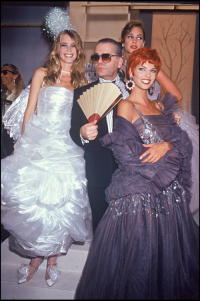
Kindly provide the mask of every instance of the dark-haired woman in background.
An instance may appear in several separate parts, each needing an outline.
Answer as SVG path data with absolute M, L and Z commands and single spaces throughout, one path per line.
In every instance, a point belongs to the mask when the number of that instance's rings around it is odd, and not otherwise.
M 125 61 L 125 65 L 122 65 L 122 69 L 125 73 L 125 81 L 129 80 L 128 79 L 127 76 L 127 61 L 131 54 L 131 53 L 140 48 L 144 47 L 145 43 L 145 37 L 146 35 L 144 26 L 143 22 L 142 22 L 138 20 L 134 20 L 129 22 L 128 22 L 122 30 L 121 35 L 121 41 L 123 49 L 126 55 L 127 60 Z M 181 93 L 177 87 L 169 77 L 161 70 L 160 70 L 156 76 L 156 79 L 151 87 L 149 88 L 148 93 L 148 98 L 150 99 L 157 100 L 159 96 L 160 92 L 160 84 L 162 85 L 165 90 L 173 95 L 175 95 L 179 101 L 183 98 Z
M 20 71 L 15 65 L 11 64 L 4 64 L 2 68 L 1 69 L 1 98 L 4 99 L 9 100 L 13 103 L 17 97 L 21 94 L 25 87 L 24 80 L 23 76 Z M 3 129 L 2 142 L 1 159 L 6 157 L 7 156 L 11 155 L 14 149 L 13 145 L 14 143 L 13 138 L 9 136 L 6 129 L 4 127 L 2 123 Z M 3 242 L 8 236 L 9 238 L 9 232 L 4 229 L 2 223 L 1 225 L 1 242 Z M 5 104 L 4 107 L 4 114 L 6 113 L 11 104 Z
M 199 300 L 199 229 L 192 216 L 189 206 L 191 196 L 188 189 L 191 184 L 191 167 L 192 145 L 187 133 L 180 128 L 174 120 L 177 98 L 168 93 L 162 102 L 148 99 L 147 91 L 152 85 L 161 66 L 161 61 L 155 49 L 144 47 L 133 52 L 129 58 L 127 66 L 132 83 L 131 95 L 126 99 L 120 101 L 114 125 L 114 131 L 100 139 L 103 146 L 111 149 L 118 166 L 112 177 L 111 183 L 106 190 L 106 199 L 109 205 L 95 232 L 86 263 L 74 299 L 87 300 L 93 299 L 109 300 Z M 144 150 L 143 144 L 166 143 L 171 142 L 167 152 L 159 161 L 155 162 L 156 156 L 148 162 L 141 161 L 140 157 Z
M 4 64 L 2 68 L 1 69 L 1 98 L 2 98 L 13 101 L 20 95 L 25 88 L 25 85 L 23 76 L 19 69 L 14 65 L 12 64 Z M 6 105 L 5 108 L 5 114 L 8 109 L 10 107 Z
M 4 99 L 9 100 L 13 103 L 17 97 L 21 94 L 25 87 L 24 79 L 23 76 L 20 71 L 15 65 L 11 64 L 4 64 L 2 68 L 1 69 L 1 98 Z M 2 154 L 2 158 L 3 158 L 9 155 L 13 152 L 13 139 L 8 135 L 6 130 L 4 128 L 3 133 L 3 139 Z M 6 113 L 9 108 L 11 104 L 5 104 L 5 109 L 4 114 Z

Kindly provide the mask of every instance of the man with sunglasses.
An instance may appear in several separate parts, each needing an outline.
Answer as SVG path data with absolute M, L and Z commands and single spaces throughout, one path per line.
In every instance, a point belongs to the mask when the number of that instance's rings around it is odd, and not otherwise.
M 124 98 L 128 98 L 129 94 L 126 89 L 124 83 L 120 78 L 118 72 L 123 62 L 121 45 L 113 39 L 102 39 L 97 44 L 95 48 L 95 53 L 91 57 L 91 61 L 94 63 L 96 71 L 99 77 L 96 81 L 85 86 L 74 90 L 74 101 L 72 111 L 72 115 L 70 135 L 75 143 L 80 146 L 84 147 L 85 151 L 86 171 L 86 175 L 88 182 L 88 194 L 92 212 L 93 226 L 93 230 L 94 232 L 100 220 L 108 206 L 105 200 L 105 189 L 110 184 L 112 175 L 116 168 L 116 164 L 110 150 L 102 147 L 99 141 L 99 139 L 109 132 L 111 132 L 113 127 L 113 120 L 115 119 L 117 111 L 117 106 L 104 118 L 98 122 L 97 126 L 95 121 L 89 124 L 77 101 L 83 92 L 99 83 L 109 82 L 113 82 L 118 86 Z
M 117 166 L 115 162 L 111 151 L 107 148 L 103 148 L 98 139 L 111 132 L 112 132 L 114 121 L 117 115 L 117 106 L 114 107 L 112 111 L 107 114 L 106 117 L 99 121 L 97 126 L 96 121 L 89 123 L 86 118 L 77 101 L 82 93 L 99 83 L 112 82 L 116 84 L 122 93 L 124 99 L 128 98 L 129 94 L 125 87 L 125 83 L 120 78 L 120 69 L 123 62 L 121 45 L 113 39 L 103 39 L 97 42 L 95 49 L 95 53 L 90 57 L 95 66 L 96 71 L 99 77 L 96 81 L 85 86 L 74 90 L 74 100 L 72 110 L 71 125 L 70 134 L 74 142 L 78 145 L 84 148 L 85 152 L 84 156 L 86 164 L 86 177 L 88 181 L 88 194 L 92 212 L 93 226 L 93 232 L 96 228 L 108 206 L 105 200 L 105 190 L 111 182 L 111 177 Z M 156 162 L 168 151 L 168 146 L 157 143 L 151 147 L 140 157 L 142 161 L 148 153 L 152 155 L 141 162 L 147 162 L 151 160 L 153 154 L 157 153 L 157 157 Z

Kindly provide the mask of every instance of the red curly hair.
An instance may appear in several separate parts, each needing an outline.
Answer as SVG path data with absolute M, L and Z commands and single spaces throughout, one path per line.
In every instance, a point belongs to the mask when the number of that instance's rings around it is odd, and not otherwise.
M 155 65 L 156 70 L 156 74 L 158 73 L 161 68 L 161 64 L 162 64 L 159 56 L 158 55 L 156 50 L 148 47 L 144 47 L 133 51 L 128 60 L 127 65 L 127 70 L 129 74 L 129 71 L 130 67 L 133 75 L 134 73 L 134 71 L 137 65 L 141 65 L 147 62 Z

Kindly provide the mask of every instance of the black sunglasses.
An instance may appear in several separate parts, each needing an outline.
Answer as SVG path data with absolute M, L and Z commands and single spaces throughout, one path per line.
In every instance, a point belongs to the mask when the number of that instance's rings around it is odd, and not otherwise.
M 15 72 L 8 70 L 1 70 L 1 74 L 2 73 L 5 75 L 7 75 L 8 72 L 12 72 L 10 73 L 15 74 Z
M 94 63 L 98 63 L 99 59 L 101 58 L 104 63 L 109 63 L 111 61 L 111 57 L 114 56 L 119 56 L 117 55 L 113 55 L 106 53 L 105 53 L 101 55 L 95 54 L 94 53 L 91 57 L 91 61 Z

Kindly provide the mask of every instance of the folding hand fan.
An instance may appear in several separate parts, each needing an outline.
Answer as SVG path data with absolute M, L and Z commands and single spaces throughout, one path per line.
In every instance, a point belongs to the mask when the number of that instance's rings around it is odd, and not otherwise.
M 117 86 L 113 83 L 104 83 L 100 84 L 100 83 L 92 87 L 84 92 L 83 93 L 78 100 L 78 102 L 80 106 L 88 121 L 89 122 L 91 122 L 95 120 L 99 121 L 101 119 L 122 99 L 122 95 L 121 92 Z

